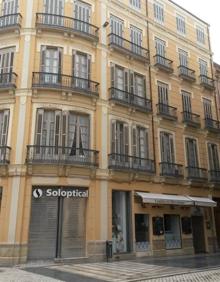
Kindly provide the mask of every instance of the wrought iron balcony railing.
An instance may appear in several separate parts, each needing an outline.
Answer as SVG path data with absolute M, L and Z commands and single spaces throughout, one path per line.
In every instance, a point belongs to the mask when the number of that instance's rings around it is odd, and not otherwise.
M 127 170 L 141 171 L 150 173 L 154 173 L 155 171 L 155 164 L 153 160 L 144 158 L 131 156 L 122 154 L 112 153 L 113 154 L 109 154 L 109 169 Z
M 0 73 L 0 90 L 1 88 L 5 89 L 9 89 L 13 88 L 12 89 L 16 88 L 16 86 L 17 74 L 13 72 L 8 72 L 10 73 Z
M 77 19 L 60 15 L 44 13 L 37 13 L 36 16 L 36 25 L 38 28 L 45 29 L 51 29 L 55 31 L 63 31 L 69 33 L 75 34 L 86 38 L 91 40 L 98 41 L 98 32 L 99 28 L 96 26 L 84 21 Z
M 211 182 L 220 183 L 220 169 L 216 170 L 210 170 L 208 173 L 209 177 L 209 181 Z
M 203 168 L 195 167 L 188 166 L 190 167 L 186 167 L 187 177 L 188 179 L 196 181 L 200 181 L 207 180 L 207 170 Z
M 162 116 L 163 117 L 168 119 L 175 120 L 177 119 L 177 108 L 170 106 L 166 104 L 164 104 L 160 103 L 156 105 L 157 107 L 157 114 Z
M 211 78 L 205 75 L 200 75 L 200 84 L 205 87 L 205 88 L 209 90 L 213 90 L 215 89 L 214 80 Z
M 195 72 L 195 71 L 185 66 L 181 66 L 181 65 L 178 67 L 179 71 L 179 75 L 182 79 L 193 82 L 196 81 Z
M 179 164 L 172 163 L 166 162 L 161 162 L 160 165 L 160 174 L 161 176 L 174 177 L 183 177 L 184 173 L 183 172 L 183 166 Z
M 78 92 L 94 96 L 98 96 L 98 93 L 99 83 L 91 80 L 78 77 L 74 76 L 70 76 L 61 74 L 54 73 L 40 72 L 35 72 L 33 73 L 32 86 L 34 88 L 41 88 L 54 89 L 73 92 Z
M 152 110 L 152 105 L 151 100 L 144 97 L 133 94 L 126 91 L 115 88 L 114 89 L 113 87 L 109 89 L 110 93 L 110 100 L 117 102 L 115 103 L 123 104 L 126 106 L 131 106 L 142 111 L 147 112 L 151 112 Z
M 0 32 L 2 31 L 6 31 L 10 29 L 20 29 L 21 25 L 21 23 L 22 17 L 20 13 L 14 13 L 16 14 L 11 14 L 5 15 L 0 17 Z
M 182 111 L 183 122 L 188 125 L 194 127 L 200 127 L 201 123 L 200 125 L 200 115 L 196 114 L 195 114 L 191 112 L 184 111 L 183 113 Z
M 11 163 L 10 162 L 10 156 L 11 148 L 7 146 L 0 146 L 0 165 L 7 164 Z
M 206 118 L 205 121 L 205 128 L 209 131 L 215 133 L 220 133 L 220 122 L 216 120 L 210 118 Z
M 98 151 L 88 149 L 80 148 L 69 147 L 55 146 L 46 146 L 32 145 L 28 145 L 27 148 L 27 155 L 26 162 L 29 164 L 63 164 L 89 166 L 97 166 L 98 164 Z
M 130 41 L 122 37 L 112 33 L 108 35 L 109 45 L 112 48 L 118 51 L 144 62 L 149 61 L 149 51 L 145 48 Z
M 173 65 L 172 67 L 173 61 L 157 54 L 157 55 L 154 56 L 155 62 L 155 66 L 165 71 L 170 73 L 173 72 Z

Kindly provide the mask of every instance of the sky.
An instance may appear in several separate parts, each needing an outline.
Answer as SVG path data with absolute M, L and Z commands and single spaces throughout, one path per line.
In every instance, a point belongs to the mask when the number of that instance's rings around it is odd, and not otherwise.
M 209 1 L 201 0 L 173 0 L 173 1 L 189 11 L 197 16 L 209 24 L 210 24 L 210 30 L 211 44 L 212 52 L 214 53 L 214 57 L 213 58 L 216 63 L 220 64 L 220 1 L 218 0 L 207 0 Z

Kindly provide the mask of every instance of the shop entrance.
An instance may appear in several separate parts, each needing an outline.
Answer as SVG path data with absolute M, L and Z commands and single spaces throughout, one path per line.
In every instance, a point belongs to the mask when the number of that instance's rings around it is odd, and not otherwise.
M 113 191 L 112 194 L 112 233 L 113 249 L 113 253 L 125 253 L 130 251 L 131 244 L 131 240 L 130 236 L 131 232 L 131 223 L 130 225 L 131 219 L 131 204 L 130 194 L 129 192 L 117 191 Z
M 82 198 L 72 197 L 68 198 L 60 196 L 46 196 L 44 192 L 43 197 L 37 198 L 32 197 L 32 202 L 29 235 L 28 256 L 28 260 L 41 259 L 68 258 L 85 256 L 85 226 L 86 198 Z
M 166 214 L 165 216 L 164 214 L 164 223 L 165 237 L 165 241 L 166 249 L 176 249 L 181 248 L 181 241 L 180 222 L 180 217 L 177 215 L 170 215 Z
M 217 238 L 218 248 L 220 248 L 220 199 L 218 198 L 219 199 L 214 199 L 217 203 L 217 207 L 214 208 L 215 224 L 216 228 L 216 232 Z
M 205 242 L 204 227 L 203 216 L 192 216 L 192 224 L 193 238 L 193 242 L 195 253 L 204 253 L 205 251 Z
M 136 251 L 139 252 L 143 252 L 149 250 L 150 245 L 149 240 L 149 215 L 145 214 L 135 214 L 135 231 L 136 247 Z

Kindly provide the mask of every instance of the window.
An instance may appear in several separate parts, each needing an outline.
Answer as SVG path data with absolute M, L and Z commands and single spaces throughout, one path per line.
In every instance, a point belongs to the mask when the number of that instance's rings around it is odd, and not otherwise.
M 0 213 L 1 213 L 2 199 L 2 187 L 0 187 Z
M 164 105 L 165 107 L 164 110 L 166 110 L 165 108 L 169 109 L 165 106 L 167 106 L 169 105 L 168 94 L 168 85 L 164 83 L 160 82 L 158 82 L 158 97 L 159 103 L 162 107 Z
M 8 156 L 8 152 L 6 147 L 7 145 L 8 134 L 9 120 L 10 111 L 7 109 L 5 110 L 1 110 L 0 113 L 0 163 L 5 163 L 6 160 L 7 162 Z
M 143 159 L 147 159 L 149 157 L 148 146 L 148 130 L 145 128 L 137 126 L 136 126 L 132 128 L 132 155 L 135 157 Z
M 155 45 L 156 51 L 156 55 L 158 55 L 162 57 L 165 57 L 165 53 L 166 43 L 165 41 L 158 38 L 155 38 Z
M 130 4 L 134 7 L 138 9 L 141 9 L 141 0 L 130 0 Z
M 180 33 L 185 35 L 186 33 L 185 18 L 183 16 L 179 15 L 176 16 L 176 21 L 177 31 Z
M 210 120 L 211 123 L 212 117 L 212 101 L 207 99 L 203 99 L 203 100 L 204 116 L 206 120 Z
M 125 156 L 125 160 L 128 161 L 129 149 L 129 129 L 128 124 L 121 122 L 113 120 L 112 123 L 112 130 L 111 134 L 112 138 L 111 153 L 114 154 L 124 155 L 123 157 Z
M 64 14 L 64 0 L 44 0 L 44 13 L 48 14 L 46 16 L 45 14 L 44 22 L 45 24 L 58 25 L 62 25 L 63 23 L 63 18 L 59 16 L 63 16 Z
M 164 23 L 164 9 L 163 4 L 159 3 L 160 2 L 155 1 L 153 5 L 154 7 L 154 19 L 160 23 Z
M 186 150 L 187 166 L 193 168 L 198 168 L 199 165 L 198 160 L 197 145 L 197 141 L 194 139 L 190 138 L 186 138 L 185 140 Z
M 18 0 L 3 0 L 2 3 L 2 16 L 7 15 L 11 15 L 17 13 L 18 13 Z
M 200 75 L 205 76 L 207 76 L 208 70 L 208 66 L 207 61 L 205 61 L 201 59 L 199 59 L 199 65 L 200 71 Z
M 8 110 L 2 110 L 4 111 L 0 111 L 0 146 L 5 147 L 3 146 L 7 146 L 7 139 L 8 131 L 9 119 L 9 115 L 10 111 Z
M 123 44 L 123 37 L 124 21 L 119 18 L 112 15 L 110 16 L 110 20 L 111 38 L 111 43 L 113 43 L 117 45 L 122 46 Z
M 164 163 L 175 163 L 174 143 L 174 141 L 173 134 L 167 133 L 169 132 L 160 132 L 160 144 L 161 158 L 161 162 Z
M 142 48 L 139 46 L 142 46 L 142 30 L 139 29 L 134 26 L 130 26 L 130 36 L 132 44 L 131 45 L 131 49 L 133 53 L 140 54 L 140 56 L 142 52 Z
M 180 66 L 188 67 L 188 53 L 185 51 L 181 49 L 179 49 L 178 52 L 179 52 L 179 56 Z
M 13 47 L 11 48 L 0 49 L 0 83 L 6 83 L 6 84 L 11 82 L 12 74 L 13 70 L 14 56 L 15 49 Z
M 90 31 L 90 27 L 89 22 L 90 24 L 91 10 L 91 6 L 88 4 L 84 2 L 79 1 L 75 1 L 74 10 L 75 25 L 75 29 L 76 29 L 83 32 L 89 33 Z
M 90 85 L 90 81 L 89 83 L 90 77 L 90 73 L 91 57 L 89 54 L 73 51 L 73 72 L 74 82 L 74 86 L 81 89 L 89 89 Z
M 209 165 L 209 170 L 214 171 L 220 171 L 219 159 L 218 148 L 216 144 L 209 143 L 207 144 L 208 148 Z
M 124 101 L 128 100 L 128 93 L 134 94 L 136 96 L 144 98 L 146 97 L 146 80 L 145 76 L 141 75 L 142 74 L 135 73 L 132 71 L 124 68 L 117 65 L 112 64 L 111 67 L 111 87 L 114 88 L 115 95 L 120 99 L 124 100 Z M 143 100 L 140 99 L 140 101 L 138 100 L 135 102 L 139 103 L 139 102 L 143 104 Z
M 85 150 L 89 148 L 89 117 L 86 115 L 82 115 L 72 112 L 63 112 L 60 110 L 52 110 L 38 109 L 37 114 L 36 128 L 35 137 L 36 153 L 40 153 L 46 156 L 51 155 L 57 155 L 59 151 L 58 147 L 61 145 L 63 153 L 71 156 L 79 154 L 80 155 L 86 155 L 87 151 Z
M 191 95 L 190 93 L 185 91 L 181 91 L 182 97 L 182 103 L 183 107 L 184 117 L 186 117 L 190 118 L 190 113 L 192 113 L 191 100 Z
M 55 47 L 49 46 L 42 46 L 41 51 L 41 71 L 43 74 L 42 79 L 44 79 L 44 82 L 47 83 L 58 83 L 60 78 L 61 71 L 62 57 L 62 48 Z
M 197 42 L 204 44 L 205 44 L 205 35 L 204 28 L 200 27 L 201 26 L 196 26 L 196 30 Z

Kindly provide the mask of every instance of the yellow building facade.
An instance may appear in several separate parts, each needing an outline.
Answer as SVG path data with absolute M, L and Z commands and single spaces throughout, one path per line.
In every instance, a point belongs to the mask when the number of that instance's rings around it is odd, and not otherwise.
M 121 259 L 138 256 L 190 254 L 204 252 L 215 252 L 219 246 L 219 219 L 220 191 L 219 137 L 220 129 L 213 76 L 213 66 L 208 24 L 169 0 L 78 1 L 66 0 L 1 0 L 0 33 L 0 139 L 0 264 L 13 264 L 39 259 L 54 259 L 60 261 L 67 259 L 104 260 L 106 255 L 106 240 L 112 241 L 113 256 Z

